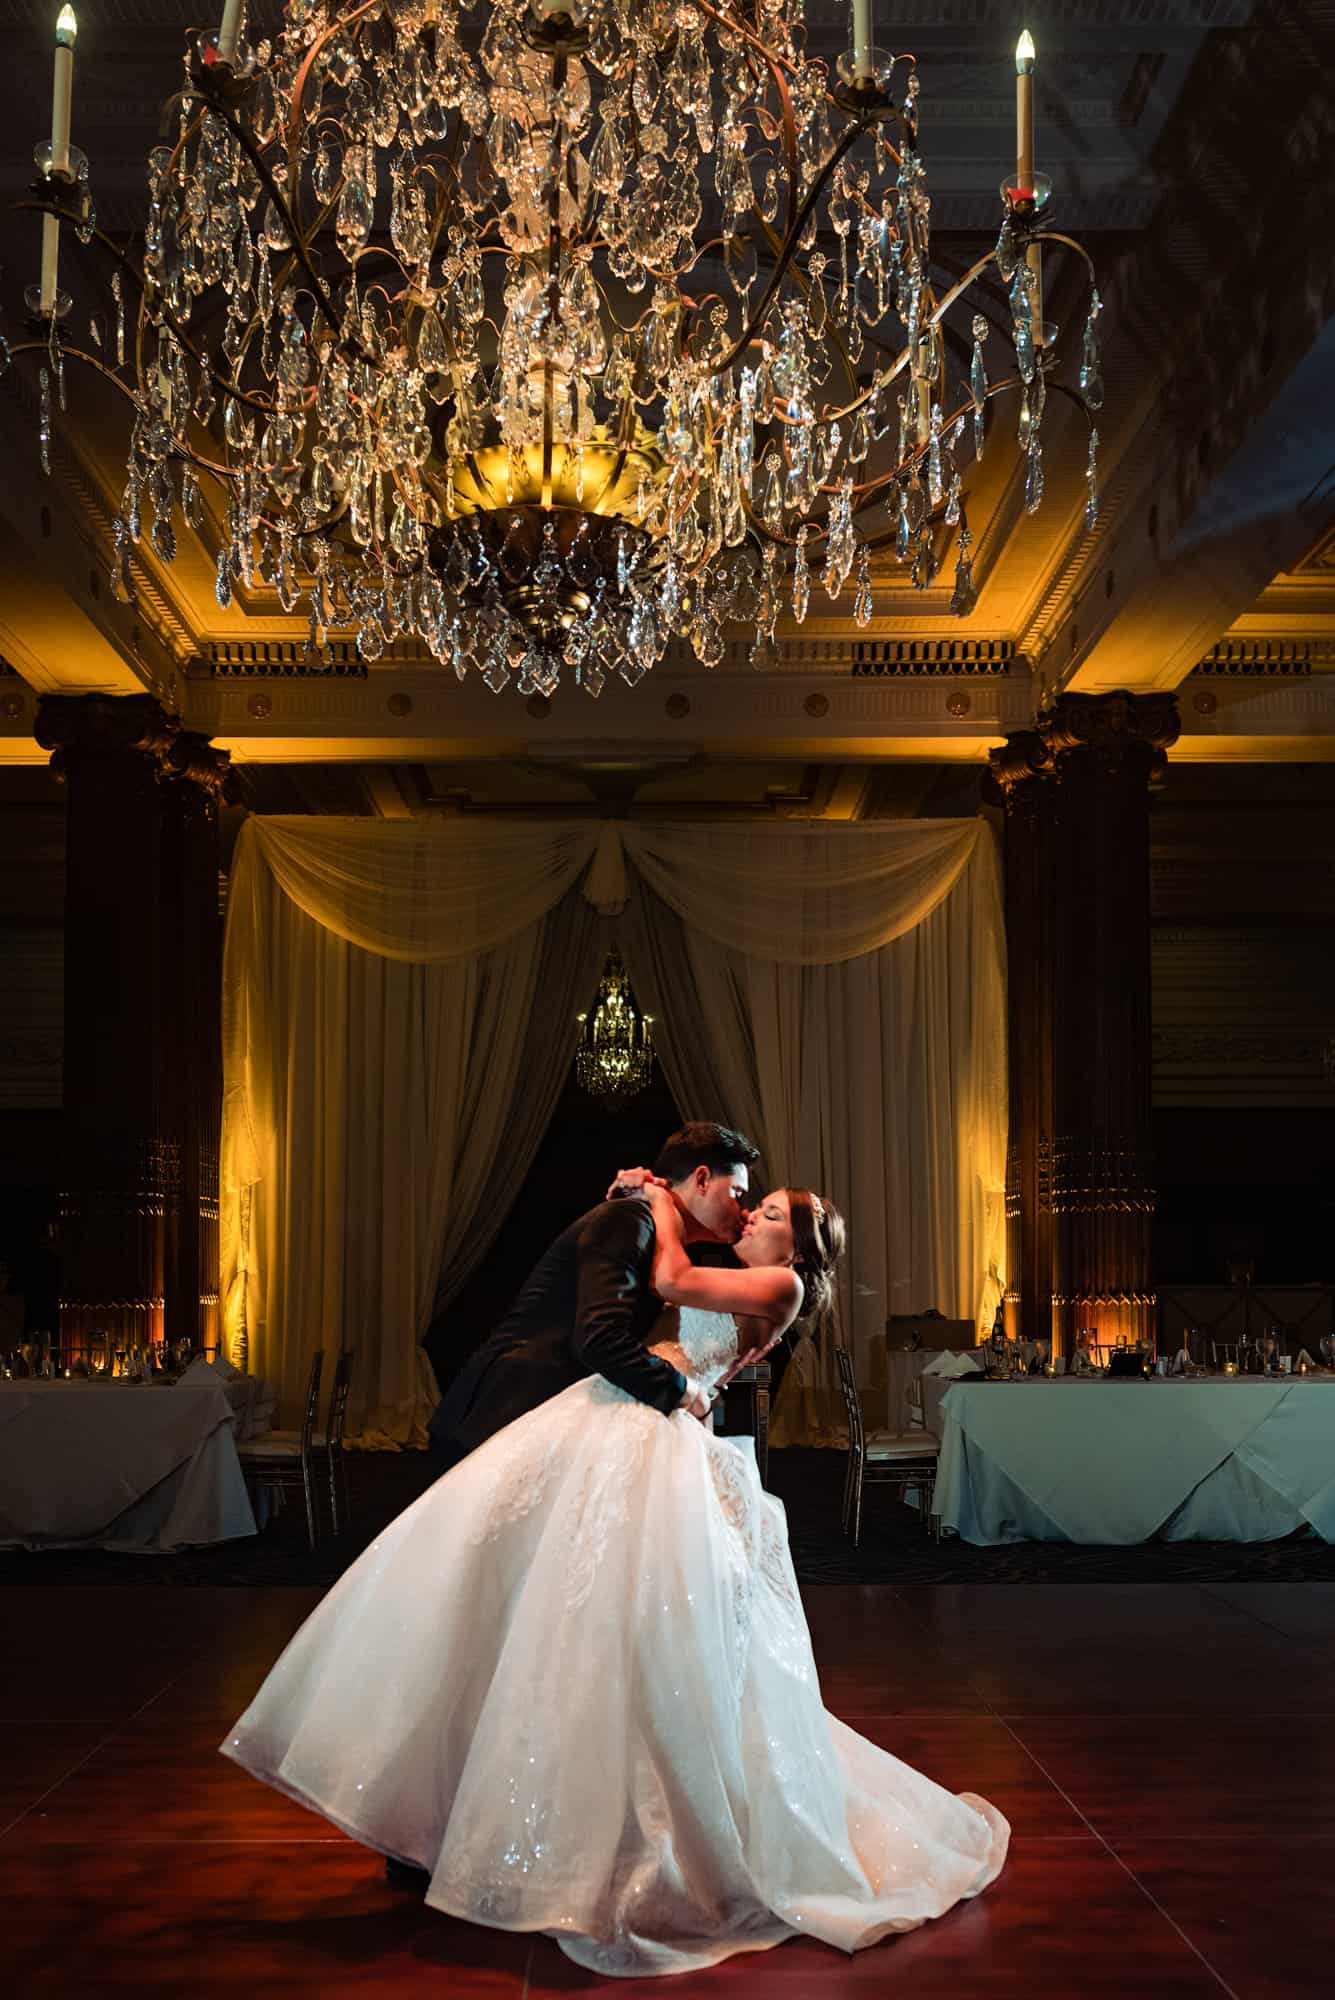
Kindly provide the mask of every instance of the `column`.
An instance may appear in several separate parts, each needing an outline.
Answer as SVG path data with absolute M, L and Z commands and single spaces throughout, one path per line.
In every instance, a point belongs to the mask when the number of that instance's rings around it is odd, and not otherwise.
M 1050 1180 L 1052 992 L 1048 969 L 1051 964 L 1050 821 L 1043 781 L 1050 767 L 1048 744 L 1035 730 L 1010 735 L 1004 748 L 991 754 L 992 774 L 1005 809 L 1004 884 L 1008 968 L 1007 1011 L 1009 1126 L 1006 1168 L 1006 1259 L 1005 1326 L 1009 1338 L 1048 1336 L 1051 1322 L 1051 1213 Z
M 117 698 L 96 695 L 42 698 L 34 730 L 68 789 L 65 911 L 61 1334 L 65 1348 L 86 1350 L 94 1334 L 118 1348 L 160 1339 L 163 1329 L 164 1224 L 176 1168 L 163 1117 L 161 1077 L 163 925 L 161 891 L 164 810 L 158 774 L 176 730 L 158 703 L 148 695 Z
M 1029 1335 L 1051 1334 L 1055 1353 L 1070 1352 L 1078 1327 L 1093 1326 L 1105 1344 L 1149 1334 L 1154 1324 L 1152 1241 L 1149 787 L 1179 729 L 1173 696 L 1062 695 L 1050 711 L 992 755 L 993 772 L 1006 804 L 1008 957 L 1010 966 L 1011 1136 L 1008 1176 L 1008 1253 L 1014 1260 L 1008 1320 Z
M 162 897 L 167 946 L 164 955 L 163 1116 L 180 1164 L 176 1196 L 166 1215 L 164 1291 L 167 1335 L 213 1349 L 220 1338 L 218 1210 L 218 1184 L 222 1081 L 221 1056 L 221 919 L 219 906 L 220 802 L 234 785 L 226 753 L 214 750 L 204 737 L 183 730 L 172 743 L 161 782 L 164 822 Z
M 169 1338 L 213 1346 L 218 1340 L 218 1163 L 221 1108 L 221 936 L 219 910 L 219 802 L 232 783 L 226 755 L 181 727 L 152 697 L 43 697 L 34 730 L 68 789 L 65 923 L 61 1335 L 66 1350 L 86 1352 L 96 1335 L 116 1350 Z

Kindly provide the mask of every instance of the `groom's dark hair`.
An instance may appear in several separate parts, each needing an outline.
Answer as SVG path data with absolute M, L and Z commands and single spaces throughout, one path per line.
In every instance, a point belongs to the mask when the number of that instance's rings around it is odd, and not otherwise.
M 683 1126 L 666 1140 L 654 1162 L 653 1173 L 673 1185 L 685 1179 L 701 1165 L 713 1172 L 721 1172 L 735 1165 L 751 1166 L 759 1157 L 759 1149 L 743 1135 L 731 1128 L 709 1121 L 694 1121 Z

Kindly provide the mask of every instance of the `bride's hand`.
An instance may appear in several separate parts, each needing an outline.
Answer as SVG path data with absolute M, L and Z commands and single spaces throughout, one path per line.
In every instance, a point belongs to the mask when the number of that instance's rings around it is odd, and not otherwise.
M 774 1332 L 767 1337 L 763 1344 L 753 1344 L 740 1352 L 720 1382 L 720 1388 L 726 1387 L 745 1369 L 755 1365 L 766 1358 L 783 1338 L 782 1332 Z
M 633 1193 L 641 1193 L 649 1197 L 654 1189 L 666 1190 L 668 1183 L 658 1178 L 648 1168 L 636 1167 L 620 1171 L 607 1192 L 605 1199 L 612 1200 Z

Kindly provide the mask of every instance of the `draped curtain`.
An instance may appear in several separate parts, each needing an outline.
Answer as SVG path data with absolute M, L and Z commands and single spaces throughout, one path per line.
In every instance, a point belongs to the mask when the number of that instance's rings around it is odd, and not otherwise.
M 693 908 L 677 874 L 657 872 L 671 906 L 642 883 L 632 895 L 621 929 L 632 984 L 657 1017 L 659 1052 L 670 1087 L 685 1116 L 724 1115 L 760 1144 L 766 1183 L 810 1185 L 834 1199 L 851 1224 L 832 1327 L 799 1336 L 772 1419 L 775 1444 L 834 1442 L 844 1433 L 831 1333 L 852 1348 L 870 1425 L 887 1421 L 885 1320 L 930 1308 L 987 1325 L 1002 1291 L 1006 1119 L 1003 928 L 995 845 L 979 824 L 971 851 L 927 913 L 902 930 L 888 900 L 875 927 L 871 907 L 858 912 L 860 870 L 884 894 L 888 875 L 871 868 L 884 829 L 763 829 L 757 841 L 743 837 L 728 859 L 745 885 L 748 917 L 735 927 L 750 949 L 729 948 L 722 909 L 712 936 L 682 919 Z M 821 932 L 813 906 L 812 875 L 851 850 L 852 868 L 829 888 L 828 922 Z M 920 909 L 931 893 L 916 873 L 922 856 L 894 876 Z M 951 863 L 945 842 L 937 851 L 938 885 Z M 898 932 L 869 950 L 870 938 Z
M 512 1202 L 550 1117 L 605 950 L 613 913 L 637 992 L 654 1014 L 665 1073 L 684 1116 L 726 1117 L 761 1144 L 769 1185 L 792 1180 L 823 1188 L 849 1215 L 851 1253 L 841 1273 L 839 1318 L 873 1402 L 884 1379 L 884 1317 L 933 1304 L 953 1316 L 983 1315 L 999 1288 L 1005 1136 L 1004 981 L 996 853 L 980 820 L 828 825 L 405 822 L 251 817 L 238 842 L 229 907 L 224 976 L 223 1260 L 228 1335 L 294 1411 L 314 1348 L 357 1347 L 351 1419 L 365 1442 L 419 1442 L 435 1389 L 417 1342 L 483 1253 Z M 829 1341 L 800 1347 L 775 1421 L 779 1436 L 819 1442 L 837 1427 Z

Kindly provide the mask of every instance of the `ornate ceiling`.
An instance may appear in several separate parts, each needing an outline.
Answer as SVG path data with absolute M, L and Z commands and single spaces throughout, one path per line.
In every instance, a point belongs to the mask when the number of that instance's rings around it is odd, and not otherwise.
M 1181 687 L 1184 730 L 1173 761 L 1335 759 L 1335 271 L 1328 219 L 1335 145 L 1335 0 L 1034 0 L 1022 10 L 1039 46 L 1038 159 L 1056 183 L 1057 219 L 1086 240 L 1101 270 L 1107 399 L 1100 421 L 1104 506 L 1096 535 L 1083 530 L 1083 439 L 1053 416 L 1044 509 L 1023 515 L 1020 460 L 994 449 L 970 479 L 980 601 L 965 622 L 948 615 L 949 584 L 917 594 L 891 560 L 877 572 L 871 630 L 816 592 L 806 624 L 786 631 L 773 669 L 755 674 L 738 644 L 713 674 L 673 656 L 635 691 L 499 698 L 420 659 L 391 654 L 366 673 L 343 644 L 329 674 L 301 671 L 301 636 L 262 587 L 221 613 L 211 590 L 216 531 L 208 520 L 168 570 L 140 550 L 134 606 L 111 602 L 104 561 L 125 457 L 121 413 L 73 378 L 68 415 L 58 420 L 49 481 L 38 469 L 33 381 L 16 368 L 0 390 L 0 655 L 0 762 L 41 761 L 31 728 L 37 692 L 149 688 L 248 765 L 305 766 L 321 810 L 516 810 L 632 794 L 643 804 L 834 813 L 951 810 L 941 765 L 978 765 L 1005 730 L 1024 725 L 1047 690 Z M 936 250 L 944 270 L 964 264 L 995 232 L 998 181 L 1013 143 L 1013 45 L 1021 14 L 1011 0 L 885 0 L 883 37 L 919 56 Z M 143 219 L 144 163 L 188 28 L 210 15 L 200 0 L 90 0 L 80 17 L 73 136 L 90 153 L 100 222 L 128 233 Z M 0 0 L 7 61 L 0 82 L 15 198 L 23 195 L 21 160 L 46 127 L 53 5 Z M 37 259 L 37 223 L 30 215 L 3 218 L 3 296 L 12 333 Z M 833 55 L 846 36 L 845 0 L 807 0 L 811 45 Z M 255 773 L 254 801 L 295 804 L 290 777 L 269 786 Z M 361 766 L 355 805 L 339 804 L 338 764 Z M 91 265 L 71 289 L 91 296 Z M 1063 320 L 1060 279 L 1048 309 Z

